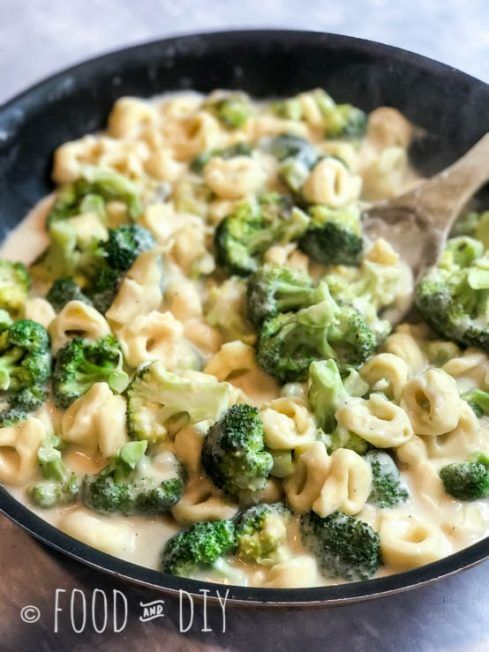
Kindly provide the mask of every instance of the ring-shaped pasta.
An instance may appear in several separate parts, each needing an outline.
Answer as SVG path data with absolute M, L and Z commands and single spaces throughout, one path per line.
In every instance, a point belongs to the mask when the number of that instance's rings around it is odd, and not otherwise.
M 378 448 L 389 448 L 399 446 L 409 440 L 413 435 L 412 426 L 406 413 L 400 407 L 389 401 L 382 394 L 372 394 L 368 399 L 352 398 L 335 413 L 339 425 L 356 434 Z
M 445 557 L 450 551 L 450 547 L 446 539 L 438 528 L 410 514 L 399 512 L 384 513 L 380 527 L 381 552 L 385 563 L 396 570 L 407 570 L 419 567 Z
M 259 413 L 264 427 L 264 439 L 267 447 L 273 450 L 292 450 L 306 446 L 314 441 L 316 428 L 313 420 L 305 406 L 289 397 L 283 397 L 273 401 Z
M 48 329 L 51 339 L 52 349 L 55 354 L 74 337 L 80 337 L 94 341 L 111 334 L 109 325 L 102 315 L 94 308 L 81 301 L 75 300 L 67 303 L 60 312 L 50 324 Z
M 403 388 L 407 381 L 409 369 L 405 361 L 401 358 L 391 353 L 381 353 L 374 356 L 364 364 L 360 370 L 361 377 L 369 384 L 371 391 L 382 391 L 388 398 L 399 402 Z
M 295 464 L 293 473 L 284 480 L 284 488 L 288 503 L 294 512 L 301 514 L 308 512 L 319 495 L 329 472 L 331 464 L 331 460 L 328 455 L 326 448 L 322 442 L 316 441 L 309 445 L 305 451 L 296 456 Z
M 430 369 L 407 382 L 403 389 L 401 405 L 406 411 L 416 434 L 428 436 L 437 436 L 445 434 L 453 430 L 459 422 L 462 405 L 456 384 L 452 377 L 440 369 Z
M 330 471 L 324 483 L 319 496 L 312 505 L 312 510 L 324 518 L 338 510 L 348 515 L 358 514 L 363 508 L 371 492 L 372 486 L 372 473 L 369 465 L 362 457 L 352 450 L 340 448 L 332 454 L 331 459 Z

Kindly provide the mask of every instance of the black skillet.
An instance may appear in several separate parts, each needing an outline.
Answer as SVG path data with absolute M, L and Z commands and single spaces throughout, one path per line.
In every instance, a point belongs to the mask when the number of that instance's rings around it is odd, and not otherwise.
M 217 88 L 238 88 L 258 97 L 283 96 L 320 86 L 325 87 L 338 102 L 349 102 L 369 111 L 383 104 L 399 108 L 412 122 L 426 129 L 426 136 L 417 142 L 411 153 L 412 161 L 425 175 L 437 171 L 451 163 L 489 130 L 489 86 L 452 68 L 412 53 L 372 42 L 336 35 L 294 31 L 267 30 L 216 33 L 171 38 L 111 53 L 66 70 L 34 86 L 0 108 L 0 220 L 3 236 L 19 222 L 33 204 L 51 190 L 49 175 L 53 150 L 62 143 L 102 128 L 113 102 L 122 95 L 150 96 L 173 90 L 190 89 L 207 92 Z M 303 606 L 342 604 L 406 590 L 467 568 L 489 557 L 489 538 L 443 560 L 412 571 L 382 578 L 330 587 L 295 589 L 269 589 L 230 587 L 229 599 L 242 605 Z M 67 536 L 38 517 L 0 487 L 0 510 L 43 542 L 95 568 L 169 593 L 182 589 L 198 596 L 199 589 L 208 588 L 213 597 L 216 585 L 170 576 L 129 563 L 98 551 Z

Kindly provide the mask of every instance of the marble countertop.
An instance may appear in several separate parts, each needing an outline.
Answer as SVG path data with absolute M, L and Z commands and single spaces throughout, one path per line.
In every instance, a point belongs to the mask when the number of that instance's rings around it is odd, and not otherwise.
M 230 611 L 227 615 L 227 633 L 222 635 L 220 612 L 209 612 L 210 632 L 202 632 L 202 613 L 196 609 L 194 624 L 187 633 L 179 633 L 179 605 L 167 599 L 165 617 L 146 623 L 139 622 L 140 603 L 155 600 L 159 595 L 108 578 L 46 549 L 1 516 L 0 575 L 0 649 L 20 651 L 66 649 L 130 649 L 191 651 L 217 649 L 238 650 L 295 649 L 365 651 L 468 651 L 489 650 L 489 562 L 441 582 L 408 593 L 348 607 L 310 611 Z M 86 0 L 79 2 L 60 0 L 32 0 L 24 5 L 15 0 L 0 0 L 0 80 L 0 103 L 42 77 L 81 60 L 112 49 L 173 34 L 217 29 L 264 26 L 302 28 L 349 34 L 404 47 L 443 61 L 489 82 L 489 28 L 487 19 L 487 0 L 351 0 L 347 2 L 319 0 L 240 0 L 239 4 L 225 0 L 139 0 L 136 4 L 125 0 Z M 74 588 L 83 592 L 88 602 L 96 589 L 118 590 L 128 596 L 130 607 L 128 624 L 122 632 L 97 634 L 89 623 L 84 634 L 75 634 L 62 618 L 59 633 L 54 633 L 53 596 L 57 588 L 65 590 L 64 617 Z M 27 604 L 39 607 L 42 618 L 36 623 L 22 622 L 20 612 Z M 76 602 L 74 612 L 80 617 L 81 603 Z

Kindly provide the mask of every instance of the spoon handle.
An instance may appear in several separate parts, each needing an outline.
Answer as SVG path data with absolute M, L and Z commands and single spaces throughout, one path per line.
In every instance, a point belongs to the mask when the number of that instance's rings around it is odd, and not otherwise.
M 489 180 L 489 132 L 477 142 L 467 153 L 452 165 L 412 190 L 402 195 L 392 203 L 400 207 L 413 211 L 425 221 L 427 226 L 443 232 L 448 232 L 463 208 L 474 194 Z

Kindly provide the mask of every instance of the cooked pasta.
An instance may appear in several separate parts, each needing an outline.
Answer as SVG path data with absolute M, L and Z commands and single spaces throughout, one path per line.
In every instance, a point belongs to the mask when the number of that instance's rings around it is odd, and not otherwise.
M 489 518 L 484 481 L 489 486 L 489 360 L 486 346 L 466 348 L 458 329 L 456 342 L 420 321 L 392 326 L 388 321 L 397 308 L 411 304 L 413 275 L 389 242 L 364 238 L 361 215 L 368 203 L 401 194 L 419 182 L 409 162 L 409 148 L 419 131 L 395 108 L 379 107 L 368 115 L 350 104 L 338 104 L 321 88 L 287 98 L 255 101 L 242 92 L 177 93 L 149 100 L 121 96 L 110 113 L 106 131 L 63 143 L 55 152 L 52 176 L 57 189 L 4 245 L 0 262 L 0 482 L 49 522 L 85 544 L 141 565 L 198 579 L 262 587 L 299 588 L 386 575 L 431 563 L 484 537 L 489 532 Z M 470 239 L 444 253 L 442 264 L 448 266 L 484 246 Z M 450 474 L 454 464 L 460 476 L 475 470 L 482 482 L 459 487 Z M 485 284 L 487 256 L 467 285 Z M 352 536 L 359 550 L 348 549 Z

